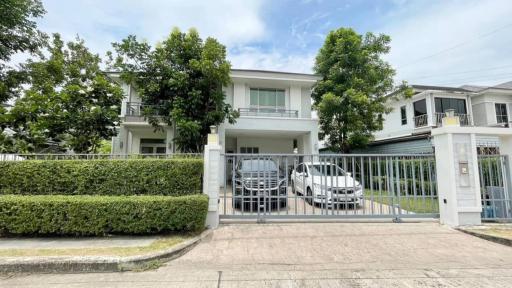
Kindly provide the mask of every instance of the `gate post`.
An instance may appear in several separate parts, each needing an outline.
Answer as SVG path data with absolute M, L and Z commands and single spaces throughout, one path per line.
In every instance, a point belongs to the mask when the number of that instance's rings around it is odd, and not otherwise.
M 463 127 L 447 125 L 443 127 L 431 130 L 434 137 L 437 182 L 440 218 L 440 223 L 451 226 L 472 225 L 477 225 L 481 224 L 481 214 L 482 208 L 476 144 L 476 135 Z
M 502 155 L 506 156 L 506 169 L 506 173 L 504 181 L 505 187 L 508 191 L 504 191 L 509 194 L 508 195 L 512 196 L 512 162 L 511 164 L 512 158 L 512 135 L 501 135 L 500 138 L 500 155 Z
M 219 175 L 221 167 L 221 145 L 220 147 L 216 126 L 211 126 L 211 132 L 208 136 L 208 141 L 204 148 L 204 161 L 203 184 L 203 193 L 208 195 L 209 199 L 208 211 L 205 226 L 214 229 L 218 227 L 219 223 L 219 189 L 220 191 Z

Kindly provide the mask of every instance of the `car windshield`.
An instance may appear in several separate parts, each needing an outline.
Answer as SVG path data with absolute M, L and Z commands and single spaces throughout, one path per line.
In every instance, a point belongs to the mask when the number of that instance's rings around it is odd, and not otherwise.
M 245 172 L 250 171 L 277 171 L 277 167 L 275 163 L 271 160 L 261 159 L 245 159 L 241 161 L 239 166 L 240 170 Z
M 311 165 L 308 165 L 310 171 L 313 176 L 344 176 L 346 175 L 343 169 L 342 169 L 336 165 L 330 164 L 315 164 Z

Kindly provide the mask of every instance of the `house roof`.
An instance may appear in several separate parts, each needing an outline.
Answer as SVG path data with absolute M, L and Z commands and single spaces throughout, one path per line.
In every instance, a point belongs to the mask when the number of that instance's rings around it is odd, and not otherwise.
M 231 72 L 249 72 L 264 73 L 281 74 L 292 75 L 296 75 L 309 76 L 318 77 L 317 75 L 309 73 L 300 73 L 294 72 L 276 71 L 268 70 L 250 69 L 231 69 Z
M 491 86 L 470 85 L 464 85 L 459 87 L 473 92 L 480 92 L 489 89 L 511 90 L 512 90 L 512 81 L 508 81 L 497 85 Z
M 251 69 L 231 69 L 232 74 L 234 71 L 235 73 L 239 72 L 244 73 L 242 72 L 259 73 L 282 74 L 285 75 L 293 75 L 311 77 L 319 77 L 318 75 L 309 73 L 300 73 L 294 72 L 276 71 L 269 70 Z M 120 74 L 120 72 L 118 71 L 103 71 L 104 73 L 109 74 Z
M 512 89 L 512 81 L 507 81 L 509 82 L 505 82 L 494 86 L 491 88 L 507 89 Z
M 410 85 L 416 90 L 435 90 L 453 92 L 470 92 L 472 91 L 459 87 L 451 87 L 441 86 L 421 85 Z

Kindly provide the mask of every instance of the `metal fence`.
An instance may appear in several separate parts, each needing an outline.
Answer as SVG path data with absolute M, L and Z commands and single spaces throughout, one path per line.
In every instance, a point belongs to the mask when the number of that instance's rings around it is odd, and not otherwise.
M 330 154 L 308 155 L 286 154 L 223 154 L 225 168 L 220 195 L 220 219 L 236 219 L 247 218 L 262 221 L 266 219 L 307 218 L 389 218 L 399 221 L 403 218 L 433 218 L 439 215 L 434 155 L 421 154 L 413 155 L 378 154 L 374 155 L 362 154 Z
M 509 159 L 503 155 L 478 155 L 478 164 L 480 180 L 480 187 L 482 203 L 482 220 L 486 221 L 512 221 L 512 196 L 510 179 L 508 179 Z
M 36 160 L 98 160 L 102 159 L 107 160 L 116 160 L 139 159 L 162 159 L 185 158 L 202 158 L 204 154 L 200 153 L 174 153 L 172 154 L 0 154 L 0 161 L 13 161 Z

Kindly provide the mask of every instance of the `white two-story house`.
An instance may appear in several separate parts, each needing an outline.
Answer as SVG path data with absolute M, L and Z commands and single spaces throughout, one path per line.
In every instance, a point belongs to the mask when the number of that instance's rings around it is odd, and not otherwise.
M 311 102 L 311 90 L 318 77 L 310 74 L 291 73 L 267 71 L 233 69 L 230 74 L 232 82 L 227 87 L 223 87 L 226 97 L 225 101 L 241 113 L 235 124 L 223 123 L 218 127 L 220 143 L 226 153 L 287 153 L 314 154 L 318 153 L 318 120 L 312 115 Z M 137 93 L 136 88 L 125 83 L 121 83 L 125 93 L 121 111 L 121 122 L 118 136 L 113 139 L 112 150 L 114 154 L 170 154 L 179 152 L 173 141 L 175 131 L 174 127 L 165 125 L 163 131 L 156 131 L 141 115 L 146 106 L 142 103 Z M 111 77 L 120 81 L 117 73 L 110 73 Z
M 392 112 L 384 116 L 383 130 L 375 133 L 375 139 L 364 152 L 373 153 L 432 153 L 434 144 L 430 136 L 431 130 L 441 126 L 443 117 L 448 110 L 452 110 L 459 118 L 460 126 L 497 126 L 506 128 L 511 126 L 509 116 L 512 111 L 512 81 L 495 86 L 490 87 L 474 86 L 448 87 L 417 85 L 412 85 L 415 94 L 409 99 L 395 98 L 393 93 L 388 96 L 387 105 L 392 108 Z M 495 137 L 477 137 L 477 145 L 483 146 L 492 145 L 497 146 L 499 140 Z

